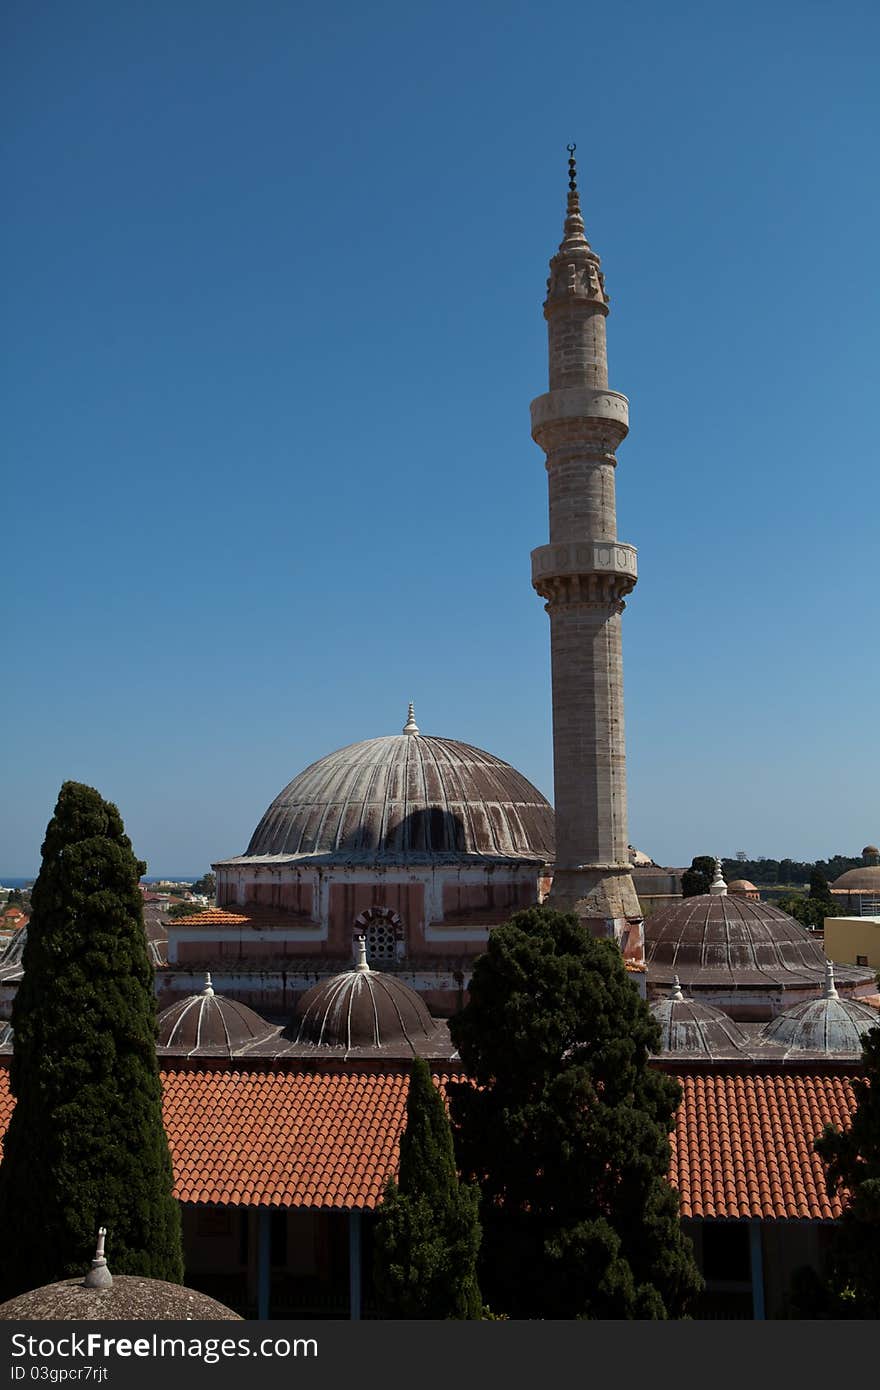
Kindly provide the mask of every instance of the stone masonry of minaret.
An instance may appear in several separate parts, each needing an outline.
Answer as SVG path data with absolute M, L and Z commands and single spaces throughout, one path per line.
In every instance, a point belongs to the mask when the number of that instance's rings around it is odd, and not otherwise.
M 551 631 L 556 861 L 549 905 L 575 913 L 594 935 L 616 939 L 628 960 L 639 963 L 644 957 L 642 916 L 631 876 L 628 849 L 621 628 L 624 599 L 637 582 L 636 550 L 617 540 L 615 493 L 616 448 L 628 433 L 628 401 L 607 387 L 606 320 L 609 303 L 599 259 L 587 240 L 580 210 L 573 145 L 569 150 L 569 191 L 563 241 L 551 261 L 544 308 L 549 340 L 549 391 L 531 402 L 532 436 L 546 454 L 549 490 L 549 543 L 532 551 L 532 584 L 546 602 Z

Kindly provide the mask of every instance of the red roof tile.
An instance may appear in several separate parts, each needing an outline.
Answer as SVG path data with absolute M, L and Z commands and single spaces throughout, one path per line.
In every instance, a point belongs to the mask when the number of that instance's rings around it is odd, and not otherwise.
M 408 1073 L 268 1071 L 208 1068 L 163 1071 L 164 1115 L 174 1166 L 176 1195 L 184 1202 L 341 1208 L 375 1208 L 397 1161 L 397 1146 L 405 1115 Z M 855 1105 L 847 1077 L 786 1072 L 759 1074 L 713 1072 L 679 1075 L 684 1094 L 672 1140 L 671 1182 L 680 1190 L 682 1216 L 700 1218 L 833 1219 L 841 1214 L 840 1199 L 826 1196 L 823 1165 L 811 1145 L 827 1123 L 845 1127 Z M 5 1130 L 12 1110 L 8 1069 L 0 1066 L 0 1129 Z

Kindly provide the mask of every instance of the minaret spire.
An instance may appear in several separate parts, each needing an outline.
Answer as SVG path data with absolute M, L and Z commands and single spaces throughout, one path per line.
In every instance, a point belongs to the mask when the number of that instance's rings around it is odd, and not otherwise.
M 616 448 L 629 431 L 627 398 L 609 389 L 605 330 L 609 304 L 599 258 L 587 241 L 580 209 L 574 146 L 570 144 L 568 188 L 563 240 L 551 261 L 544 312 L 548 327 L 549 390 L 531 403 L 532 435 L 547 456 L 550 543 L 532 551 L 532 584 L 545 601 L 551 628 L 556 858 L 550 904 L 574 912 L 595 935 L 616 938 L 628 959 L 643 961 L 642 919 L 629 864 L 623 714 L 621 623 L 624 599 L 637 582 L 636 551 L 617 539 L 615 491 Z

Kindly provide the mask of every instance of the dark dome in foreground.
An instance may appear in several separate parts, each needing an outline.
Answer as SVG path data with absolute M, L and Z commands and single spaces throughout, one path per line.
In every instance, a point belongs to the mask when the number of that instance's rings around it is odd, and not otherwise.
M 36 1320 L 167 1321 L 242 1320 L 239 1315 L 201 1292 L 170 1282 L 134 1276 L 113 1275 L 112 1286 L 107 1288 L 88 1288 L 81 1277 L 45 1286 L 18 1296 L 0 1305 L 0 1320 Z
M 274 1028 L 247 1006 L 237 1001 L 215 994 L 208 974 L 205 988 L 198 994 L 188 996 L 165 1009 L 158 1018 L 158 1046 L 184 1052 L 213 1047 L 232 1050 L 266 1038 Z
M 433 1039 L 439 1028 L 420 996 L 394 976 L 371 970 L 362 955 L 360 963 L 352 969 L 324 980 L 307 991 L 298 1002 L 294 1017 L 284 1034 L 298 1043 L 348 1050 L 362 1048 L 416 1052 L 420 1045 Z
M 515 768 L 489 753 L 458 741 L 409 732 L 351 744 L 317 761 L 300 773 L 273 801 L 252 836 L 246 856 L 314 857 L 347 862 L 409 859 L 414 862 L 474 856 L 544 862 L 554 857 L 554 820 L 552 806 Z

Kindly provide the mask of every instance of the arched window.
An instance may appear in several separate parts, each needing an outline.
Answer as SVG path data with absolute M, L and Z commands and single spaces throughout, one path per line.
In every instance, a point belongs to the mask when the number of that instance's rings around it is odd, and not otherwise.
M 366 955 L 368 964 L 380 969 L 385 965 L 391 964 L 402 956 L 404 940 L 403 926 L 399 915 L 388 908 L 376 907 L 364 910 L 354 921 L 355 937 L 364 936 Z

